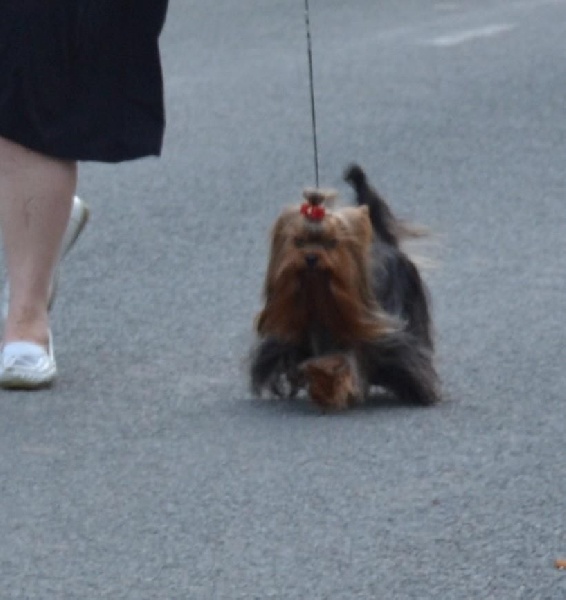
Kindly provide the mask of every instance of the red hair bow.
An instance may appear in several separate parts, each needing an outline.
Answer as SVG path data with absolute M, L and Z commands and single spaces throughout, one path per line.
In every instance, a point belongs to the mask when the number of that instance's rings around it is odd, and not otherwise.
M 301 214 L 310 220 L 316 221 L 320 221 L 324 218 L 325 214 L 325 210 L 324 206 L 319 205 L 315 205 L 308 203 L 303 203 L 300 210 Z

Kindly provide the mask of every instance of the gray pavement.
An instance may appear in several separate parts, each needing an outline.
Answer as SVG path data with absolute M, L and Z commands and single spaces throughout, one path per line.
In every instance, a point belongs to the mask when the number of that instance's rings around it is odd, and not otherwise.
M 427 274 L 434 298 L 440 369 L 448 402 L 431 409 L 373 405 L 338 416 L 321 416 L 307 404 L 253 401 L 246 388 L 245 360 L 265 266 L 268 230 L 279 210 L 314 182 L 302 0 L 173 0 L 163 42 L 169 125 L 162 159 L 118 166 L 84 165 L 79 189 L 94 210 L 90 226 L 65 266 L 53 322 L 61 380 L 51 392 L 0 394 L 0 599 L 379 600 L 563 600 L 566 596 L 566 574 L 553 568 L 554 559 L 566 555 L 566 208 L 566 60 L 566 1 L 484 0 L 471 2 L 311 0 L 322 183 L 347 192 L 340 177 L 345 164 L 357 159 L 400 214 L 430 225 L 439 235 L 433 253 L 440 266 Z

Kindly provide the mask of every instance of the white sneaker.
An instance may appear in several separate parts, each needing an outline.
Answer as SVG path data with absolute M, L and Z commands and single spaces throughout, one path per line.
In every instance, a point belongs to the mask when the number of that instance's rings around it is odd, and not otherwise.
M 0 387 L 7 389 L 37 389 L 51 385 L 56 378 L 57 372 L 53 349 L 53 343 L 51 333 L 49 331 L 49 345 L 47 350 L 38 344 L 22 341 L 13 342 L 5 345 L 1 352 L 0 377 Z
M 74 196 L 70 217 L 65 232 L 62 242 L 60 260 L 67 254 L 74 244 L 83 230 L 89 218 L 89 211 L 88 207 L 78 196 Z M 4 287 L 2 299 L 2 316 L 5 321 L 9 308 L 9 299 L 10 293 L 8 280 Z M 59 266 L 57 266 L 54 275 L 51 287 L 49 301 L 49 309 L 52 309 L 56 294 L 59 275 Z

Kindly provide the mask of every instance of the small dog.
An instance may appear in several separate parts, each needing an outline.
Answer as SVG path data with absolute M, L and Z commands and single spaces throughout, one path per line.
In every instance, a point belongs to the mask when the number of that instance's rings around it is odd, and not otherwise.
M 369 184 L 362 169 L 355 164 L 346 170 L 345 179 L 354 189 L 358 206 L 332 208 L 336 192 L 320 190 L 305 190 L 303 205 L 286 208 L 273 227 L 269 262 L 264 287 L 264 306 L 256 321 L 258 339 L 251 356 L 251 387 L 256 396 L 267 390 L 278 397 L 294 397 L 303 389 L 321 409 L 344 409 L 366 399 L 373 385 L 386 390 L 403 402 L 428 405 L 439 401 L 439 383 L 433 362 L 433 340 L 428 293 L 417 267 L 400 246 L 404 239 L 421 235 L 422 231 L 397 219 L 383 199 Z

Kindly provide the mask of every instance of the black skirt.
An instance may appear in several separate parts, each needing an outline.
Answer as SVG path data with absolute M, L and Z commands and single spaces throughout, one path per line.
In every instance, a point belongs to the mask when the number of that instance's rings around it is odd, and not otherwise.
M 81 161 L 115 162 L 160 154 L 165 124 L 162 75 L 158 43 L 158 39 L 164 23 L 168 0 L 0 0 L 0 135 L 36 151 L 59 158 Z

